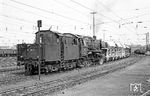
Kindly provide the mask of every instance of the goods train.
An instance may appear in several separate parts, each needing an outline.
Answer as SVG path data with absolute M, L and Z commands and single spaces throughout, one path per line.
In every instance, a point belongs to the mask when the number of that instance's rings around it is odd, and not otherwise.
M 116 60 L 121 58 L 128 57 L 130 54 L 130 48 L 124 48 L 115 44 L 115 46 L 110 46 L 112 45 L 107 42 L 105 42 L 101 40 L 93 39 L 94 38 L 88 36 L 84 36 L 68 33 L 64 33 L 62 34 L 54 31 L 48 30 L 43 30 L 36 32 L 35 42 L 32 44 L 18 44 L 17 47 L 17 58 L 18 66 L 20 65 L 24 65 L 25 67 L 25 73 L 28 75 L 34 74 L 38 72 L 38 66 L 39 64 L 41 68 L 41 72 L 47 73 L 50 72 L 62 70 L 66 70 L 75 68 L 80 67 L 85 67 L 97 64 L 101 65 L 105 61 Z
M 17 55 L 17 50 L 15 49 L 0 49 L 0 57 L 13 57 Z

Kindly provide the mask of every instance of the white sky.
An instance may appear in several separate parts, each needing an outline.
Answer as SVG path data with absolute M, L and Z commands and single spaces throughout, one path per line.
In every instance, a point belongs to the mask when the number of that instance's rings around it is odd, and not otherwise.
M 87 35 L 92 36 L 92 28 L 89 26 L 92 26 L 92 15 L 89 13 L 96 10 L 97 14 L 95 15 L 96 21 L 96 34 L 97 38 L 99 38 L 107 40 L 114 40 L 122 42 L 128 44 L 145 44 L 145 37 L 144 33 L 149 32 L 150 26 L 150 0 L 0 0 L 0 45 L 13 45 L 17 43 L 23 43 L 21 42 L 32 43 L 34 40 L 34 34 L 37 30 L 36 26 L 37 26 L 36 22 L 40 19 L 42 20 L 43 25 L 42 29 L 45 30 L 49 29 L 51 25 L 52 26 L 52 30 L 55 30 L 61 33 L 71 33 L 83 35 Z M 143 23 L 138 24 L 138 28 L 136 28 L 137 23 L 135 23 L 140 21 L 143 21 Z M 119 25 L 120 23 L 121 27 L 119 29 Z M 76 29 L 75 31 L 75 27 L 76 25 Z M 104 21 L 104 24 L 100 24 L 103 23 Z M 132 22 L 134 23 L 129 23 Z M 146 27 L 148 28 L 143 28 Z

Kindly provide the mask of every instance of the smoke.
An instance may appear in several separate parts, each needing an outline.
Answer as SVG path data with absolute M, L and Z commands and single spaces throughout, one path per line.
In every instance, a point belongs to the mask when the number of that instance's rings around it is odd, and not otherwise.
M 102 12 L 110 12 L 113 7 L 117 4 L 118 1 L 119 3 L 119 0 L 95 0 L 93 8 L 95 11 Z M 121 1 L 122 1 L 123 0 L 121 0 Z
M 106 17 L 105 19 L 104 16 L 100 15 L 102 14 L 105 15 L 106 12 L 111 12 L 111 9 L 115 6 L 118 1 L 119 0 L 95 0 L 94 4 L 93 5 L 93 9 L 97 12 L 96 19 L 96 26 L 97 24 L 96 28 L 96 32 L 98 32 L 100 30 L 101 26 L 100 22 L 101 23 L 105 22 L 104 21 L 104 19 L 106 20 Z M 110 15 L 109 17 L 111 17 Z

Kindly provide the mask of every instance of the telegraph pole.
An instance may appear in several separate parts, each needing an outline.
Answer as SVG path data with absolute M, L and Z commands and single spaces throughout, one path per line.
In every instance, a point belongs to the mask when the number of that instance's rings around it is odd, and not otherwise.
M 41 46 L 40 42 L 41 44 L 40 37 L 39 35 L 39 40 L 38 44 L 39 48 L 38 61 L 38 67 L 39 79 L 40 81 L 40 76 L 41 78 L 40 74 L 41 76 L 41 65 L 40 67 L 41 63 Z M 38 20 L 37 23 L 38 28 L 38 32 L 40 32 L 40 27 L 42 27 L 42 20 Z
M 98 12 L 91 12 L 91 13 L 93 16 L 93 35 L 94 41 L 96 39 L 95 32 L 95 14 Z
M 149 32 L 147 32 L 146 35 L 146 51 L 148 51 L 149 39 Z

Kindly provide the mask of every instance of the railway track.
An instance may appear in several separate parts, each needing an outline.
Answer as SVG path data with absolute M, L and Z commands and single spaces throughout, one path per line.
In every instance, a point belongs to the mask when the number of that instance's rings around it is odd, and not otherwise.
M 0 79 L 0 83 L 1 87 L 2 85 L 6 85 L 13 84 L 25 81 L 33 80 L 34 78 L 34 80 L 38 78 L 37 77 L 36 75 L 30 76 L 25 76 L 24 72 L 24 68 L 22 69 L 14 70 L 16 69 L 12 70 L 6 70 L 2 72 L 0 72 L 0 76 L 1 74 Z M 108 65 L 112 63 L 114 63 L 122 60 L 118 60 L 116 61 L 111 61 L 104 64 L 104 65 Z M 93 65 L 93 67 L 96 67 L 98 65 Z M 47 75 L 50 76 L 51 76 L 51 74 Z M 69 70 L 67 71 L 71 71 L 73 70 Z M 63 73 L 65 73 L 64 71 Z
M 10 67 L 17 66 L 17 57 L 0 57 L 0 67 L 9 67 L 12 66 Z
M 9 84 L 14 83 L 20 80 L 24 80 L 22 79 L 26 80 L 28 78 L 23 78 L 24 76 L 24 68 L 22 67 L 18 67 L 14 68 L 9 68 L 0 70 L 0 85 L 5 85 Z
M 25 68 L 22 66 L 18 67 L 17 64 L 17 58 L 15 57 L 0 57 L 0 73 L 5 72 L 9 72 L 18 70 L 22 70 Z
M 24 66 L 19 67 L 17 66 L 12 66 L 14 67 L 1 68 L 0 69 L 0 73 L 5 72 L 12 72 L 18 70 L 24 70 Z
M 29 80 L 31 80 L 37 77 L 33 76 L 25 76 L 24 74 L 24 70 L 13 70 L 15 71 L 11 71 L 7 72 L 9 71 L 1 73 L 0 72 L 1 77 L 0 75 L 0 86 L 12 84 L 15 84 L 19 82 L 23 82 Z
M 0 93 L 0 96 L 44 96 L 44 95 L 52 93 L 58 91 L 62 90 L 69 87 L 76 86 L 74 85 L 79 84 L 96 78 L 104 75 L 117 70 L 124 68 L 137 62 L 141 59 L 137 58 L 135 59 L 129 59 L 128 61 L 119 63 L 120 64 L 107 66 L 102 67 L 102 68 L 87 72 L 73 76 L 66 77 L 59 79 L 54 80 L 52 81 L 41 83 L 36 84 L 28 86 L 23 86 L 9 90 L 6 90 Z

